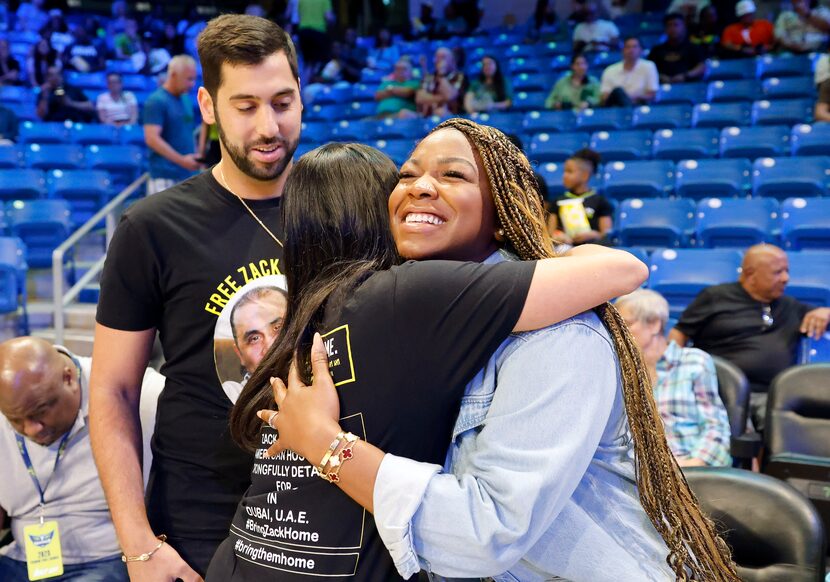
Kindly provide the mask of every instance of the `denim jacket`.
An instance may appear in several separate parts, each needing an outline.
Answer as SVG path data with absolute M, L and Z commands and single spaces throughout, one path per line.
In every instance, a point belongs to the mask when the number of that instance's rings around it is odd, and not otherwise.
M 444 467 L 386 455 L 381 465 L 374 490 L 375 522 L 401 576 L 408 577 L 422 569 L 448 577 L 493 577 L 497 582 L 510 581 L 534 582 L 556 578 L 576 581 L 669 580 L 674 578 L 666 563 L 667 548 L 640 505 L 635 481 L 631 438 L 627 426 L 616 354 L 607 331 L 594 313 L 585 313 L 540 331 L 514 334 L 505 341 L 467 388 Z

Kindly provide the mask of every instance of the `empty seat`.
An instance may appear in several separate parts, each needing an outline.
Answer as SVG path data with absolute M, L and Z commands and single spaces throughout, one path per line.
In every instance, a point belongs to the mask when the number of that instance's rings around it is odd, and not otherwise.
M 774 125 L 778 124 L 790 126 L 810 121 L 813 116 L 814 101 L 810 99 L 782 99 L 773 101 L 763 100 L 754 102 L 752 108 L 752 124 L 757 125 Z
M 549 91 L 557 79 L 548 73 L 522 73 L 513 76 L 513 91 L 524 91 L 528 92 L 535 91 Z
M 325 86 L 315 93 L 312 100 L 312 104 L 322 105 L 327 104 L 341 104 L 352 100 L 353 96 L 352 85 L 338 84 L 337 85 Z
M 622 199 L 633 197 L 661 197 L 669 195 L 673 189 L 675 180 L 673 163 L 663 160 L 651 160 L 649 161 L 613 162 L 605 165 L 603 175 L 605 196 L 613 198 Z
M 718 80 L 710 83 L 707 92 L 707 98 L 710 103 L 753 101 L 757 99 L 761 92 L 760 82 L 753 79 L 745 79 L 743 80 L 732 80 L 728 81 Z
M 26 87 L 10 85 L 0 86 L 0 102 L 8 106 L 10 105 L 14 106 L 25 101 L 34 101 L 34 95 L 32 90 Z
M 376 105 L 374 102 L 358 101 L 353 101 L 347 105 L 343 111 L 342 117 L 350 120 L 357 119 L 362 119 L 374 116 L 376 112 Z
M 564 163 L 560 162 L 547 162 L 539 164 L 536 168 L 536 172 L 541 176 L 544 181 L 548 191 L 548 200 L 551 201 L 565 193 L 565 188 L 562 182 L 562 178 L 564 173 Z
M 707 248 L 722 247 L 744 248 L 763 242 L 774 242 L 779 228 L 779 203 L 773 198 L 707 198 L 700 201 L 697 207 L 696 228 L 696 239 L 700 245 Z
M 546 133 L 538 134 L 532 138 L 528 155 L 529 159 L 539 163 L 552 162 L 560 162 L 569 158 L 575 151 L 588 146 L 590 137 L 588 133 L 575 132 L 573 133 L 550 134 Z
M 654 103 L 663 104 L 685 104 L 694 105 L 705 102 L 708 87 L 708 83 L 680 83 L 676 84 L 664 84 L 659 87 Z
M 542 111 L 531 111 L 526 114 L 523 120 L 523 124 L 524 132 L 532 134 L 541 133 L 566 132 L 573 131 L 576 125 L 576 114 L 570 111 L 540 110 Z
M 625 246 L 636 246 L 649 249 L 688 246 L 694 227 L 695 207 L 693 201 L 686 199 L 642 199 L 636 198 L 623 201 L 619 208 L 616 228 L 621 244 Z
M 27 305 L 27 296 L 26 279 L 28 268 L 25 244 L 17 237 L 1 236 L 0 241 L 0 313 L 16 313 L 20 308 L 22 312 L 17 323 L 18 334 L 25 335 L 29 333 Z
M 720 135 L 718 130 L 714 128 L 692 128 L 690 129 L 666 129 L 656 131 L 653 137 L 653 158 L 658 159 L 664 159 L 678 161 L 686 159 L 709 158 L 717 156 L 719 152 Z
M 69 133 L 70 140 L 74 143 L 82 145 L 103 144 L 115 144 L 119 142 L 119 133 L 116 127 L 104 124 L 90 124 L 76 123 L 71 126 Z
M 301 128 L 300 138 L 302 142 L 307 143 L 321 144 L 327 142 L 331 139 L 333 124 L 329 123 L 315 122 L 303 122 Z
M 126 145 L 136 145 L 145 146 L 144 130 L 142 125 L 125 125 L 120 128 L 119 133 L 120 143 Z
M 86 149 L 87 168 L 109 171 L 115 189 L 119 190 L 138 178 L 143 168 L 143 153 L 140 147 L 133 145 L 115 145 L 101 147 L 93 144 Z
M 781 236 L 785 247 L 789 250 L 816 249 L 830 249 L 830 198 L 788 198 L 781 204 Z
M 814 96 L 815 92 L 815 84 L 812 76 L 781 78 L 775 77 L 764 80 L 762 84 L 762 90 L 763 96 L 767 99 L 783 99 L 810 98 Z
M 727 60 L 709 59 L 707 63 L 705 79 L 710 81 L 721 80 L 729 80 L 752 79 L 756 78 L 756 64 L 754 59 L 741 59 Z
M 514 93 L 512 104 L 512 108 L 516 111 L 527 111 L 536 110 L 544 108 L 545 101 L 548 93 L 544 91 L 519 91 Z
M 357 83 L 352 86 L 352 95 L 351 99 L 355 101 L 366 101 L 373 102 L 375 101 L 375 97 L 380 85 L 379 83 L 364 83 Z
M 742 158 L 755 159 L 761 157 L 771 157 L 788 154 L 790 147 L 790 129 L 785 126 L 772 126 L 768 127 L 730 127 L 722 129 L 720 141 L 720 153 L 723 158 Z
M 425 135 L 425 131 L 423 127 L 423 120 L 419 119 L 401 119 L 387 118 L 377 123 L 373 130 L 372 137 L 378 139 L 420 139 Z
M 72 213 L 72 222 L 78 226 L 84 223 L 101 208 L 105 205 L 112 193 L 112 186 L 109 174 L 101 170 L 55 170 L 47 174 L 47 180 L 49 191 L 51 197 L 64 199 L 70 202 Z
M 37 143 L 41 144 L 52 143 L 64 143 L 68 141 L 68 128 L 64 123 L 52 122 L 43 122 L 27 121 L 20 124 L 19 129 L 19 142 L 24 144 L 29 143 Z
M 830 124 L 826 123 L 817 123 L 812 125 L 804 124 L 795 125 L 792 130 L 791 139 L 792 155 L 799 156 L 830 155 Z
M 0 169 L 15 169 L 21 167 L 24 161 L 22 148 L 26 146 L 9 145 L 4 146 L 0 146 Z
M 751 113 L 751 107 L 749 103 L 741 102 L 733 103 L 702 103 L 694 106 L 692 116 L 692 127 L 712 127 L 721 128 L 731 126 L 742 126 L 749 125 Z
M 52 267 L 52 253 L 68 236 L 71 231 L 71 210 L 67 200 L 50 199 L 48 200 L 32 200 L 26 201 L 16 200 L 7 204 L 6 211 L 11 234 L 20 238 L 25 244 L 27 248 L 27 259 L 30 266 L 35 267 Z
M 632 111 L 626 108 L 610 108 L 598 109 L 588 108 L 581 111 L 578 115 L 576 124 L 578 129 L 591 132 L 616 130 L 629 128 L 631 123 Z
M 625 251 L 630 253 L 636 257 L 644 263 L 648 264 L 649 258 L 648 252 L 645 248 L 639 247 L 633 247 L 617 246 L 617 250 Z M 673 325 L 667 325 L 667 331 L 673 327 Z
M 541 57 L 532 58 L 520 57 L 511 58 L 508 64 L 508 70 L 513 75 L 524 73 L 536 74 L 549 70 L 548 59 Z
M 823 363 L 830 363 L 830 332 L 826 332 L 821 338 L 817 339 L 806 337 L 802 338 L 799 348 L 799 357 L 798 364 Z
M 305 107 L 303 117 L 306 122 L 313 121 L 317 121 L 330 122 L 344 118 L 344 107 L 342 103 L 337 104 L 332 104 L 324 105 L 316 104 Z
M 650 258 L 650 269 L 649 288 L 661 293 L 669 303 L 671 314 L 677 317 L 702 290 L 709 286 L 736 281 L 739 275 L 742 255 L 739 251 L 728 249 L 667 249 L 655 251 Z
M 371 135 L 377 121 L 369 120 L 342 120 L 333 124 L 326 124 L 331 128 L 330 139 L 336 141 L 362 141 Z
M 68 71 L 66 74 L 66 79 L 70 85 L 82 90 L 103 91 L 107 89 L 106 80 L 106 73 L 102 72 L 88 72 Z
M 687 104 L 671 104 L 667 105 L 645 105 L 635 108 L 633 113 L 631 127 L 637 129 L 646 129 L 655 130 L 667 128 L 678 128 L 689 127 L 691 120 L 692 106 Z
M 417 143 L 413 140 L 378 140 L 371 144 L 391 158 L 395 165 L 399 167 L 405 163 Z
M 789 268 L 789 282 L 785 292 L 803 302 L 819 307 L 824 306 L 830 306 L 830 251 L 824 250 L 807 250 L 795 252 L 788 252 Z
M 624 161 L 642 159 L 650 157 L 652 146 L 652 132 L 647 130 L 632 130 L 628 131 L 600 131 L 593 134 L 590 140 L 590 148 L 600 153 L 604 162 L 619 160 Z
M 517 134 L 522 131 L 522 123 L 525 116 L 522 112 L 516 111 L 503 112 L 482 113 L 475 116 L 475 121 L 482 124 L 494 127 L 505 133 Z
M 744 159 L 716 159 L 712 160 L 684 160 L 677 165 L 677 176 L 676 195 L 696 199 L 708 197 L 731 197 L 748 194 L 751 188 L 752 170 L 751 162 Z
M 791 157 L 763 158 L 756 160 L 753 166 L 753 195 L 775 197 L 781 199 L 792 197 L 805 197 L 826 195 L 830 186 L 830 157 L 824 156 Z
M 622 55 L 620 51 L 602 51 L 594 54 L 592 58 L 589 53 L 589 66 L 593 69 L 598 70 L 602 70 L 609 66 L 622 60 Z
M 0 200 L 34 199 L 46 196 L 46 183 L 44 174 L 41 170 L 29 169 L 10 169 L 6 170 L 0 170 Z
M 32 143 L 25 146 L 25 157 L 27 166 L 31 168 L 44 170 L 57 169 L 79 169 L 83 166 L 84 158 L 83 148 L 79 145 L 75 144 L 38 144 Z
M 802 76 L 808 73 L 812 70 L 812 64 L 809 55 L 766 55 L 757 59 L 757 73 L 759 78 L 765 79 L 771 77 L 795 77 Z

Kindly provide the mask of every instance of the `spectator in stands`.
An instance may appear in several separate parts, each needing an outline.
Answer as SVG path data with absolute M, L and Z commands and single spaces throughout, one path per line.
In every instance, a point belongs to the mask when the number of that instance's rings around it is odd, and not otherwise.
M 727 413 L 718 392 L 718 381 L 712 356 L 699 349 L 682 347 L 666 338 L 666 327 L 669 315 L 669 304 L 658 292 L 641 289 L 619 298 L 615 303 L 639 347 L 652 384 L 656 404 L 665 428 L 668 443 L 680 466 L 731 466 L 729 447 L 731 433 Z
M 756 8 L 753 0 L 740 0 L 735 7 L 735 13 L 739 21 L 726 27 L 723 32 L 721 39 L 722 48 L 725 56 L 737 57 L 756 56 L 770 51 L 775 44 L 774 27 L 768 20 L 755 18 Z
M 817 86 L 830 78 L 830 45 L 829 43 L 824 53 L 819 58 L 815 65 L 814 78 L 814 82 Z
M 652 101 L 659 86 L 657 68 L 652 61 L 641 59 L 642 49 L 639 39 L 635 37 L 630 37 L 625 40 L 623 48 L 623 60 L 607 67 L 602 74 L 601 83 L 601 89 L 602 103 L 607 106 L 625 107 L 642 104 L 646 104 Z
M 460 103 L 466 87 L 466 79 L 464 74 L 457 69 L 455 57 L 452 51 L 446 47 L 439 47 L 434 54 L 434 73 L 425 75 L 420 89 L 416 94 L 416 103 L 419 111 L 423 116 L 457 114 L 460 110 Z
M 174 23 L 166 22 L 163 31 L 159 40 L 155 43 L 155 47 L 165 49 L 170 56 L 185 53 L 184 39 L 182 35 L 178 33 Z
M 125 30 L 128 20 L 129 6 L 127 0 L 113 0 L 111 7 L 111 16 L 107 28 L 107 35 L 110 39 L 114 39 Z
M 467 34 L 467 23 L 458 11 L 456 6 L 452 2 L 448 2 L 444 8 L 443 18 L 438 20 L 433 31 L 433 38 L 444 39 Z
M 666 41 L 652 48 L 649 54 L 649 59 L 656 65 L 661 83 L 679 83 L 700 80 L 705 72 L 705 56 L 701 48 L 691 43 L 688 38 L 684 19 L 679 13 L 669 13 L 664 18 Z
M 60 540 L 64 575 L 59 580 L 103 580 L 114 582 L 128 582 L 127 570 L 121 560 L 119 547 L 107 504 L 94 462 L 90 444 L 88 422 L 90 358 L 78 357 L 61 347 L 33 337 L 20 337 L 0 343 L 0 410 L 5 418 L 0 423 L 0 454 L 4 460 L 3 477 L 0 481 L 0 524 L 9 516 L 15 542 L 0 549 L 0 579 L 6 582 L 29 581 L 24 540 L 29 536 L 49 535 L 56 530 Z M 155 402 L 164 384 L 164 378 L 153 370 L 148 370 L 144 377 L 140 417 L 146 430 L 155 417 Z M 150 464 L 149 434 L 145 434 L 145 464 Z
M 69 28 L 60 9 L 53 9 L 48 12 L 49 19 L 45 26 L 41 29 L 40 34 L 45 37 L 49 38 L 51 46 L 56 49 L 59 53 L 63 53 L 66 47 L 73 41 L 73 37 L 69 32 Z
M 563 184 L 566 190 L 565 194 L 555 199 L 551 204 L 548 226 L 550 233 L 558 232 L 557 240 L 568 244 L 601 243 L 605 241 L 607 234 L 613 229 L 613 207 L 605 197 L 595 191 L 590 184 L 591 179 L 598 169 L 601 159 L 598 153 L 587 148 L 576 151 L 565 163 L 563 177 Z M 560 230 L 565 232 L 563 237 Z
M 513 95 L 512 87 L 508 79 L 504 76 L 499 63 L 494 56 L 486 55 L 481 59 L 481 72 L 478 78 L 472 81 L 464 96 L 464 109 L 470 114 L 474 113 L 507 110 L 511 107 Z
M 684 311 L 669 337 L 682 347 L 691 339 L 695 346 L 713 355 L 725 358 L 743 370 L 749 381 L 751 390 L 750 410 L 756 430 L 762 431 L 767 391 L 770 383 L 777 374 L 795 363 L 797 347 L 802 334 L 817 338 L 823 334 L 830 319 L 830 308 L 814 308 L 784 294 L 789 277 L 787 254 L 774 245 L 757 245 L 749 248 L 744 257 L 738 282 L 712 286 L 703 290 Z
M 666 14 L 678 14 L 685 20 L 683 21 L 692 23 L 697 21 L 702 10 L 706 7 L 710 5 L 710 0 L 673 0 L 666 10 Z
M 47 72 L 50 67 L 60 67 L 61 63 L 58 52 L 49 44 L 48 38 L 40 37 L 30 50 L 27 60 L 27 72 L 29 81 L 33 87 L 40 87 L 46 80 Z
M 781 48 L 794 53 L 807 53 L 820 50 L 827 44 L 830 27 L 830 9 L 824 6 L 817 6 L 817 0 L 792 0 L 792 10 L 785 10 L 780 13 L 775 24 L 775 37 Z
M 701 10 L 692 34 L 689 40 L 695 45 L 701 48 L 707 59 L 716 56 L 720 46 L 720 35 L 721 29 L 719 25 L 717 12 L 714 6 L 708 5 Z
M 434 9 L 431 2 L 421 2 L 419 16 L 412 19 L 412 34 L 414 38 L 433 38 L 435 27 L 437 23 L 433 13 Z
M 375 45 L 368 53 L 366 60 L 368 68 L 384 71 L 390 70 L 398 61 L 400 57 L 400 52 L 397 46 L 393 41 L 390 31 L 386 28 L 380 28 L 375 37 Z
M 19 122 L 16 114 L 10 108 L 0 105 L 0 145 L 13 145 L 16 141 L 18 136 Z
M 329 59 L 332 44 L 328 34 L 328 29 L 335 21 L 331 0 L 298 0 L 297 11 L 299 20 L 298 25 L 298 31 L 300 51 L 303 56 L 304 68 L 302 79 L 306 81 L 312 79 Z
M 74 42 L 68 46 L 63 56 L 65 68 L 82 72 L 98 71 L 103 69 L 105 64 L 106 47 L 102 41 L 92 36 L 85 26 L 75 26 L 72 31 Z
M 65 83 L 60 69 L 55 66 L 48 69 L 45 83 L 41 86 L 37 102 L 37 114 L 42 120 L 63 122 L 68 120 L 75 122 L 86 122 L 94 120 L 95 107 L 83 91 Z
M 576 53 L 571 57 L 570 71 L 558 80 L 545 101 L 545 107 L 549 109 L 565 110 L 572 109 L 581 110 L 585 108 L 598 106 L 600 98 L 600 83 L 594 76 L 588 74 L 589 65 L 587 59 L 583 54 Z
M 396 63 L 392 74 L 383 80 L 375 94 L 375 99 L 378 103 L 377 108 L 377 117 L 383 117 L 412 118 L 417 116 L 415 100 L 415 95 L 420 86 L 420 82 L 412 77 L 412 65 L 408 57 L 402 57 Z
M 814 112 L 815 121 L 830 122 L 830 79 L 825 79 L 819 86 L 819 93 Z
M 138 106 L 136 98 L 132 92 L 123 90 L 123 83 L 120 73 L 108 73 L 107 78 L 108 91 L 99 95 L 96 101 L 96 108 L 100 122 L 118 127 L 136 124 L 138 120 Z
M 193 105 L 188 94 L 195 87 L 196 75 L 196 64 L 192 57 L 185 55 L 178 55 L 171 60 L 168 66 L 166 79 L 163 85 L 149 96 L 144 106 L 144 130 L 145 142 L 150 150 L 149 159 L 149 168 L 150 178 L 147 185 L 147 195 L 164 190 L 185 179 L 201 168 L 195 149 L 194 133 L 195 127 Z
M 114 45 L 116 57 L 120 59 L 128 59 L 134 54 L 141 50 L 141 36 L 137 21 L 133 18 L 126 20 L 124 31 L 117 35 L 114 40 Z
M 20 64 L 15 58 L 11 56 L 9 44 L 7 39 L 0 39 L 0 85 L 17 85 L 21 84 L 20 75 Z
M 593 0 L 585 3 L 584 10 L 584 21 L 577 25 L 573 34 L 573 44 L 574 52 L 613 50 L 617 50 L 619 46 L 619 40 L 620 34 L 618 29 L 612 21 L 597 18 L 597 5 Z
M 46 0 L 30 0 L 21 2 L 16 13 L 16 30 L 37 33 L 47 24 L 49 16 L 43 9 Z

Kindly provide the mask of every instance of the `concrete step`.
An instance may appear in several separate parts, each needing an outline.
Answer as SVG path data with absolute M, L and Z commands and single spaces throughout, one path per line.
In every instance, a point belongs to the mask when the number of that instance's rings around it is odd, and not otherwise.
M 77 355 L 82 356 L 91 356 L 93 347 L 94 331 L 87 329 L 67 328 L 64 332 L 64 338 L 62 344 L 71 351 Z M 42 338 L 51 342 L 55 342 L 55 332 L 54 328 L 45 328 L 32 331 L 33 336 Z
M 66 327 L 90 330 L 94 330 L 96 308 L 96 304 L 80 303 L 67 306 L 64 311 Z M 54 307 L 51 301 L 38 300 L 29 302 L 29 320 L 32 330 L 47 328 L 53 327 L 53 311 Z

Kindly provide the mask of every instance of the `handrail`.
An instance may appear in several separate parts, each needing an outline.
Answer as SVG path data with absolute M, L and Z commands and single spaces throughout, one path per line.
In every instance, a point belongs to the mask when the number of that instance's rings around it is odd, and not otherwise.
M 64 340 L 64 308 L 79 295 L 83 287 L 95 277 L 103 268 L 105 256 L 99 260 L 64 294 L 64 258 L 69 249 L 76 245 L 82 237 L 89 233 L 102 219 L 106 219 L 106 246 L 108 247 L 116 226 L 116 210 L 120 208 L 123 202 L 148 180 L 150 174 L 144 173 L 129 185 L 73 233 L 52 252 L 53 298 L 53 315 L 55 335 L 55 343 L 62 344 Z

